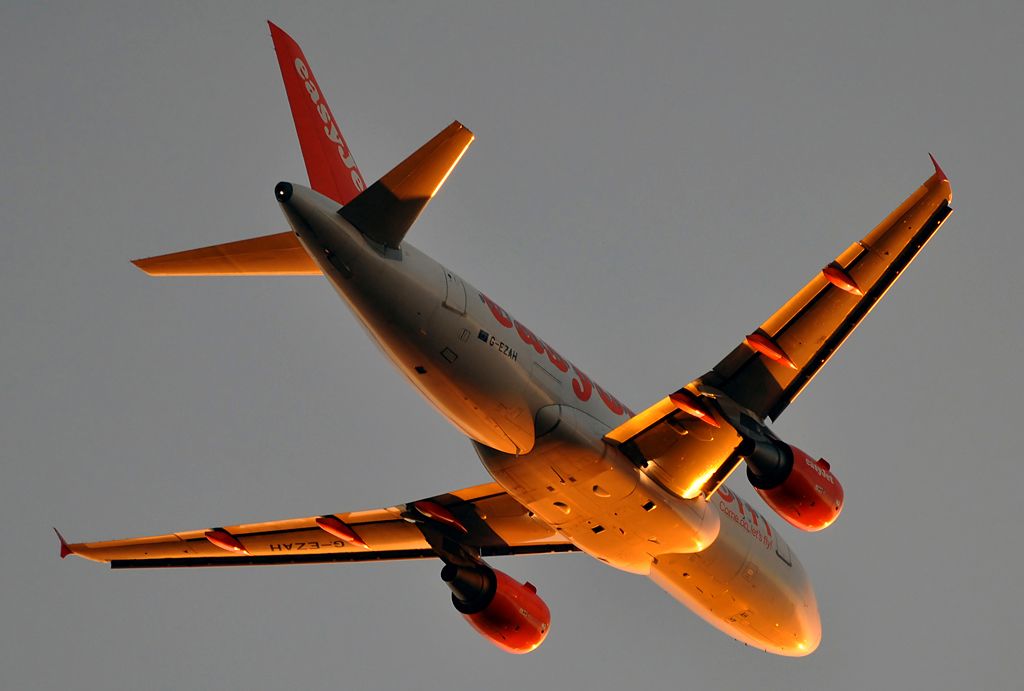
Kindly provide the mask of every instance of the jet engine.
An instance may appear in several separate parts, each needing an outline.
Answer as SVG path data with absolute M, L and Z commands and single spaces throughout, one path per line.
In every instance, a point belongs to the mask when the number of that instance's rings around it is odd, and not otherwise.
M 776 441 L 764 442 L 746 439 L 738 450 L 747 462 L 747 477 L 757 492 L 776 513 L 792 525 L 804 531 L 819 531 L 831 525 L 839 515 L 843 507 L 844 493 L 842 486 L 832 473 L 829 463 L 824 459 L 813 460 L 808 454 L 796 447 Z
M 524 654 L 535 650 L 545 639 L 550 627 L 550 612 L 546 604 L 536 593 L 536 588 L 530 583 L 522 584 L 500 571 L 487 566 L 467 567 L 446 564 L 441 572 L 441 578 L 452 591 L 452 603 L 472 627 L 493 644 L 509 653 Z

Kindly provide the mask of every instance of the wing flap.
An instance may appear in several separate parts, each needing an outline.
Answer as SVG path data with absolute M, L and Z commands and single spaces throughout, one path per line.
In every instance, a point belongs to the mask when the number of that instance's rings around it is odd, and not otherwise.
M 293 553 L 269 556 L 211 557 L 198 557 L 163 559 L 124 559 L 110 561 L 111 569 L 172 568 L 242 566 L 276 566 L 337 563 L 358 563 L 382 561 L 397 561 L 438 558 L 432 549 L 411 549 L 382 551 L 335 553 Z M 483 558 L 499 556 L 518 556 L 578 552 L 579 548 L 569 542 L 529 545 L 481 547 L 478 555 Z
M 321 270 L 290 231 L 254 238 L 135 260 L 132 261 L 139 269 L 152 276 L 304 275 L 322 275 Z

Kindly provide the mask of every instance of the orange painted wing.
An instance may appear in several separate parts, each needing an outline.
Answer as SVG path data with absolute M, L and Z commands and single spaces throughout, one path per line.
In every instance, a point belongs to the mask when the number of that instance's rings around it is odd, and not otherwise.
M 952 191 L 946 176 L 936 162 L 933 175 L 862 240 L 853 244 L 820 272 L 751 335 L 775 345 L 782 355 L 769 353 L 759 339 L 749 337 L 701 379 L 702 383 L 721 389 L 739 403 L 761 416 L 775 420 L 797 397 L 890 288 L 952 213 Z
M 372 510 L 320 515 L 266 522 L 209 527 L 200 530 L 117 540 L 68 544 L 61 537 L 61 556 L 72 554 L 98 562 L 109 562 L 113 568 L 165 568 L 169 567 L 275 565 L 431 558 L 437 556 L 420 525 L 430 523 L 433 535 L 450 535 L 460 545 L 486 556 L 576 551 L 575 547 L 544 524 L 531 518 L 528 511 L 494 482 L 438 495 L 424 501 L 450 516 L 467 532 L 430 518 L 431 511 L 416 510 L 413 503 Z
M 606 441 L 617 447 L 639 465 L 654 461 L 662 453 L 676 453 L 681 436 L 708 425 L 716 429 L 701 453 L 688 458 L 685 476 L 676 468 L 682 496 L 710 495 L 739 463 L 739 457 L 730 453 L 741 440 L 736 431 L 721 425 L 723 400 L 714 405 L 711 400 L 723 392 L 735 403 L 762 418 L 777 419 L 869 313 L 950 215 L 951 189 L 944 172 L 935 163 L 935 173 L 871 232 L 839 255 L 717 365 L 711 371 L 624 422 L 605 436 Z

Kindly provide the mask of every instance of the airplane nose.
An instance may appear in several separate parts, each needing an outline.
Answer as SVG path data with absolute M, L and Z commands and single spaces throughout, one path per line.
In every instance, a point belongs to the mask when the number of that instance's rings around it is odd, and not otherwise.
M 780 655 L 794 657 L 801 657 L 811 654 L 819 647 L 822 637 L 821 617 L 814 591 L 809 579 L 802 566 L 795 556 L 791 556 L 793 563 L 790 571 L 775 600 L 777 608 L 769 614 L 774 623 L 771 629 L 762 628 L 761 632 L 768 644 L 766 649 Z
M 822 634 L 820 618 L 816 604 L 795 603 L 784 612 L 775 613 L 776 620 L 772 628 L 762 626 L 754 636 L 755 645 L 775 654 L 790 657 L 801 657 L 809 655 L 817 649 L 821 641 Z
M 822 637 L 821 619 L 815 594 L 811 585 L 804 573 L 802 578 L 793 585 L 789 597 L 794 606 L 787 617 L 788 623 L 787 627 L 792 637 L 785 641 L 781 654 L 799 657 L 808 655 L 819 647 Z
M 798 639 L 796 645 L 795 656 L 803 656 L 812 653 L 821 643 L 822 633 L 820 616 L 816 605 L 799 612 L 797 625 Z
M 293 192 L 293 186 L 289 183 L 281 180 L 275 187 L 275 196 L 280 203 L 286 203 L 291 199 Z

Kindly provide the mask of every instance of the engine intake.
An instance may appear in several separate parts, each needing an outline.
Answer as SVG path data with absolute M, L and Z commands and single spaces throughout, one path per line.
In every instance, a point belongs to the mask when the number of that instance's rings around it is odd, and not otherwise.
M 452 591 L 452 603 L 474 629 L 499 648 L 514 654 L 525 654 L 538 648 L 546 637 L 550 627 L 550 612 L 546 604 L 536 593 L 536 588 L 530 583 L 522 584 L 504 573 L 486 566 L 470 568 L 446 564 L 441 572 L 441 578 Z
M 757 492 L 776 513 L 792 525 L 804 531 L 820 531 L 833 523 L 842 511 L 844 496 L 843 488 L 831 471 L 830 465 L 824 459 L 814 460 L 807 454 L 796 447 L 778 442 L 757 442 L 747 439 L 739 450 L 747 461 L 747 473 L 748 479 Z

